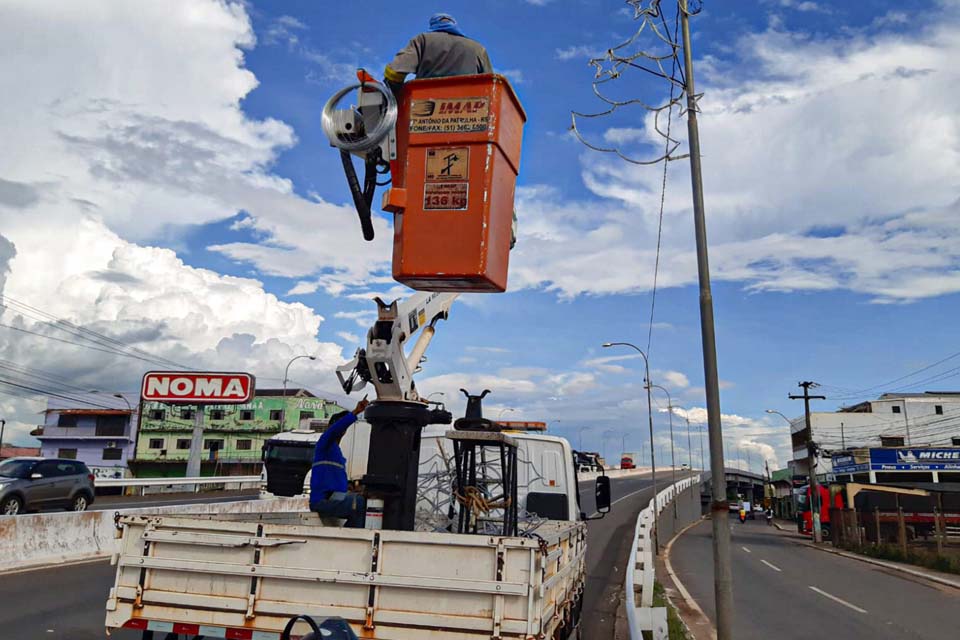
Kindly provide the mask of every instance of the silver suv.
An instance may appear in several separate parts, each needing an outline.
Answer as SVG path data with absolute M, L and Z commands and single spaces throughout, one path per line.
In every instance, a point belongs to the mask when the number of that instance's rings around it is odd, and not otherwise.
M 66 459 L 50 459 L 27 457 L 10 458 L 0 463 L 0 515 L 16 515 L 22 512 L 53 508 L 63 508 L 75 511 L 84 511 L 94 502 L 94 477 L 83 462 Z

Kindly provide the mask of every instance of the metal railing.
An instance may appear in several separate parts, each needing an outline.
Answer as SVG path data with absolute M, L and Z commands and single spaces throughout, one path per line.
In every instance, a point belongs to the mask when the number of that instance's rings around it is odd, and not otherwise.
M 251 476 L 226 476 L 202 477 L 152 478 L 95 478 L 95 488 L 118 487 L 138 487 L 142 496 L 147 488 L 163 488 L 184 487 L 184 491 L 200 492 L 202 486 L 208 487 L 212 485 L 237 485 L 236 489 L 243 489 L 245 485 L 250 485 L 246 488 L 254 488 L 259 486 L 261 482 L 261 475 Z
M 667 612 L 666 607 L 653 607 L 655 570 L 653 530 L 657 516 L 683 491 L 692 486 L 701 483 L 699 474 L 681 480 L 659 492 L 638 515 L 634 537 L 635 541 L 630 554 L 625 578 L 626 610 L 631 640 L 642 640 L 642 631 L 650 631 L 654 640 L 668 640 Z

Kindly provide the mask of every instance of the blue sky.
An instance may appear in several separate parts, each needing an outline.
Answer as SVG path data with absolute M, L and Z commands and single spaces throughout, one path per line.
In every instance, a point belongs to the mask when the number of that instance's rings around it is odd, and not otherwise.
M 440 9 L 456 15 L 466 33 L 486 44 L 495 68 L 511 78 L 528 114 L 517 200 L 520 234 L 507 294 L 465 296 L 438 334 L 419 382 L 422 391 L 443 390 L 457 411 L 456 388 L 491 386 L 490 411 L 557 422 L 550 428 L 573 439 L 582 425 L 585 447 L 618 454 L 623 433 L 629 450 L 639 450 L 645 421 L 641 360 L 599 346 L 603 341 L 630 341 L 646 348 L 662 166 L 637 167 L 587 149 L 569 134 L 570 110 L 599 111 L 588 60 L 632 35 L 638 25 L 628 4 L 614 0 L 562 0 L 368 4 L 359 20 L 352 4 L 303 2 L 178 2 L 137 12 L 113 8 L 92 16 L 13 3 L 6 22 L 21 35 L 13 50 L 38 80 L 23 87 L 19 126 L 41 142 L 24 141 L 21 162 L 0 163 L 0 231 L 10 244 L 5 293 L 52 313 L 101 328 L 152 326 L 161 337 L 136 346 L 183 361 L 252 369 L 265 381 L 275 378 L 290 354 L 317 352 L 321 365 L 297 378 L 318 391 L 336 389 L 330 368 L 351 355 L 370 320 L 371 294 L 404 295 L 388 278 L 390 219 L 381 217 L 379 243 L 363 244 L 339 163 L 319 128 L 322 104 L 360 65 L 381 74 L 383 64 Z M 830 3 L 800 0 L 750 0 L 734 3 L 706 2 L 693 23 L 701 118 L 723 409 L 730 445 L 781 465 L 789 458 L 785 426 L 763 412 L 771 407 L 795 416 L 801 407 L 785 399 L 801 378 L 821 381 L 831 398 L 825 409 L 952 353 L 960 277 L 957 175 L 960 151 L 953 56 L 960 47 L 960 14 L 954 1 Z M 684 161 L 670 162 L 651 358 L 654 382 L 665 386 L 695 422 L 703 419 L 702 367 L 688 168 Z M 638 158 L 656 155 L 660 143 L 644 110 L 626 109 L 584 127 L 584 136 Z M 11 361 L 66 370 L 83 382 L 103 377 L 104 363 L 0 335 L 0 347 Z M 609 87 L 616 96 L 662 101 L 669 89 L 662 81 L 635 71 Z M 122 362 L 100 383 L 130 389 L 141 364 Z M 23 434 L 37 405 L 28 398 L 7 399 Z M 74 47 L 47 47 L 36 33 L 60 30 Z M 658 444 L 665 445 L 666 414 L 657 411 Z M 97 70 L 66 75 L 73 58 Z M 674 118 L 672 130 L 685 150 L 684 121 Z M 35 209 L 40 226 L 23 224 L 23 210 Z M 670 23 L 675 4 L 663 3 Z

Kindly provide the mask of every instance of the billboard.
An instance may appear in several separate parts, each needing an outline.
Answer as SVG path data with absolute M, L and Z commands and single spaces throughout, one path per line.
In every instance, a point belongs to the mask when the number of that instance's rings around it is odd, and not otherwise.
M 873 448 L 869 450 L 869 460 L 864 456 L 854 456 L 847 454 L 834 455 L 831 460 L 834 474 L 847 474 L 871 471 L 960 471 L 960 447 L 952 448 Z
M 188 404 L 241 404 L 249 402 L 254 397 L 255 383 L 254 376 L 248 373 L 234 372 L 178 372 L 160 371 L 146 373 L 142 380 L 141 399 L 147 401 Z

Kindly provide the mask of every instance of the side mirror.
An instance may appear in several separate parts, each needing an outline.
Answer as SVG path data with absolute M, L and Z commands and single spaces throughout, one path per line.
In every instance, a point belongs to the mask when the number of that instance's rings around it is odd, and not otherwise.
M 596 510 L 602 516 L 609 512 L 611 508 L 611 491 L 610 478 L 604 475 L 596 478 L 595 485 L 595 498 Z
M 43 475 L 35 472 L 36 473 L 31 473 L 30 478 L 30 479 L 34 480 L 43 478 Z

